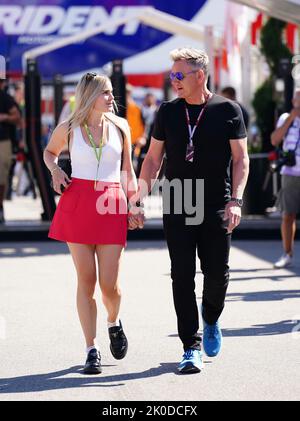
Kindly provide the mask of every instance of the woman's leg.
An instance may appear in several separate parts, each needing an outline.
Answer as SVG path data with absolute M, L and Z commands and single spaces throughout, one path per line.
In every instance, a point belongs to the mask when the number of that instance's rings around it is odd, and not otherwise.
M 96 245 L 96 252 L 98 260 L 99 272 L 99 280 L 103 302 L 107 310 L 108 316 L 108 322 L 115 322 L 119 313 L 121 297 L 121 293 L 118 279 L 120 262 L 120 258 L 124 247 L 121 245 Z
M 96 327 L 97 313 L 96 302 L 94 298 L 94 294 L 97 277 L 95 258 L 95 245 L 86 245 L 82 244 L 68 243 L 69 248 L 76 268 L 78 280 L 77 295 L 77 304 L 78 314 L 85 338 L 87 347 L 95 345 L 96 337 Z

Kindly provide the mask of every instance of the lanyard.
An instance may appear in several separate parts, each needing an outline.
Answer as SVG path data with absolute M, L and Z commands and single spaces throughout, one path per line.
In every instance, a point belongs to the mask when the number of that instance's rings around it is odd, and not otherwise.
M 103 138 L 101 139 L 99 147 L 100 148 L 97 148 L 93 137 L 86 123 L 84 123 L 84 127 L 85 129 L 91 145 L 92 145 L 97 161 L 97 169 L 96 176 L 94 184 L 94 188 L 96 191 L 96 184 L 97 186 L 99 168 L 102 152 L 103 142 Z
M 192 146 L 193 144 L 193 137 L 196 130 L 202 117 L 208 103 L 212 96 L 212 94 L 210 94 L 207 99 L 204 105 L 204 106 L 200 112 L 197 119 L 196 123 L 192 128 L 189 114 L 186 104 L 185 107 L 186 115 L 188 128 L 189 132 L 189 145 Z

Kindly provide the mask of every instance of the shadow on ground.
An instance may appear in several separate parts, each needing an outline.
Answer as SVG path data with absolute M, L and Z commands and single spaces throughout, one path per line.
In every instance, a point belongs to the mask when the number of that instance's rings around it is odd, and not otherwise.
M 120 374 L 108 376 L 104 374 L 88 376 L 83 374 L 82 370 L 82 366 L 73 366 L 68 369 L 44 374 L 30 375 L 8 378 L 4 378 L 0 379 L 0 394 L 17 393 L 25 393 L 64 389 L 91 387 L 110 387 L 124 386 L 126 381 L 136 380 L 160 376 L 166 374 L 175 373 L 178 363 L 160 363 L 160 365 L 141 372 Z M 74 377 L 64 377 L 70 375 L 77 375 Z M 109 367 L 104 365 L 103 368 L 107 367 Z
M 270 336 L 274 335 L 291 334 L 299 325 L 299 320 L 284 320 L 278 322 L 267 324 L 262 324 L 254 325 L 244 328 L 222 328 L 222 333 L 223 337 L 235 337 L 258 336 Z M 178 334 L 170 334 L 169 337 L 178 337 Z M 300 333 L 298 328 L 297 333 L 300 339 Z
M 274 290 L 272 291 L 260 291 L 254 292 L 228 293 L 226 296 L 226 301 L 240 301 L 252 302 L 275 301 L 282 301 L 288 299 L 300 299 L 300 290 Z

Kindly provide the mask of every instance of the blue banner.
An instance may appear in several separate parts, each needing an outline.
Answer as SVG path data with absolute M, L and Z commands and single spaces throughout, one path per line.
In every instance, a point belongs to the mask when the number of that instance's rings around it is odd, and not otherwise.
M 22 67 L 22 54 L 26 51 L 38 46 L 50 43 L 61 38 L 79 33 L 85 30 L 92 29 L 102 24 L 124 16 L 131 16 L 143 7 L 152 6 L 159 10 L 190 21 L 208 0 L 171 1 L 167 0 L 142 0 L 138 1 L 130 0 L 96 0 L 87 2 L 76 0 L 69 1 L 49 0 L 40 1 L 20 0 L 0 0 L 0 54 L 8 59 L 8 71 L 20 71 Z M 83 42 L 65 47 L 49 53 L 38 58 L 39 69 L 44 77 L 51 77 L 56 73 L 68 74 L 96 67 L 100 67 L 115 59 L 123 59 L 149 49 L 167 39 L 169 34 L 144 25 L 137 21 L 131 21 L 120 27 L 111 27 L 106 32 L 90 38 Z

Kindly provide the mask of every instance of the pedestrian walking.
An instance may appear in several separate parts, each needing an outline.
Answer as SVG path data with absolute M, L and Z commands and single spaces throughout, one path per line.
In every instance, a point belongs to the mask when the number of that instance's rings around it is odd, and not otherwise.
M 281 160 L 282 165 L 281 172 L 281 185 L 276 206 L 282 211 L 282 218 L 281 231 L 284 254 L 273 264 L 276 269 L 284 268 L 292 265 L 293 261 L 294 242 L 296 231 L 296 224 L 297 214 L 300 213 L 300 90 L 296 90 L 293 100 L 293 108 L 291 112 L 282 114 L 277 123 L 277 127 L 271 136 L 271 141 L 273 146 L 279 146 L 283 141 L 283 148 L 284 154 Z
M 131 134 L 131 139 L 133 150 L 132 156 L 134 169 L 137 174 L 138 161 L 141 152 L 141 148 L 145 145 L 146 141 L 144 136 L 145 132 L 145 125 L 143 119 L 142 111 L 139 105 L 134 101 L 132 94 L 133 88 L 130 84 L 126 84 L 126 118 L 128 122 L 130 128 Z
M 121 299 L 121 293 L 119 281 L 119 272 L 120 260 L 126 241 L 128 218 L 127 201 L 136 191 L 136 180 L 131 159 L 131 146 L 130 131 L 126 120 L 114 115 L 114 99 L 111 82 L 108 77 L 92 73 L 86 73 L 78 83 L 75 96 L 75 109 L 68 119 L 56 127 L 44 152 L 44 160 L 51 173 L 55 192 L 62 194 L 49 231 L 50 238 L 66 242 L 70 250 L 77 273 L 78 282 L 77 295 L 77 308 L 86 343 L 87 358 L 84 369 L 85 374 L 96 374 L 101 372 L 101 357 L 96 338 L 97 307 L 94 297 L 97 280 L 97 261 L 98 265 L 98 276 L 103 302 L 107 312 L 107 322 L 111 352 L 116 359 L 123 359 L 127 352 L 128 344 L 119 315 Z M 57 158 L 62 150 L 67 148 L 70 152 L 72 173 L 69 177 L 56 163 Z M 121 177 L 121 170 L 127 181 Z
M 232 86 L 228 86 L 224 88 L 223 88 L 221 92 L 221 95 L 230 100 L 237 102 L 240 107 L 242 112 L 245 125 L 246 129 L 248 129 L 249 125 L 249 120 L 250 120 L 248 111 L 247 110 L 241 103 L 237 101 L 237 96 L 235 88 L 231 87 Z
M 163 208 L 170 207 L 170 211 L 163 216 L 164 228 L 171 261 L 171 273 L 174 301 L 178 324 L 178 332 L 184 348 L 184 354 L 178 368 L 181 373 L 190 373 L 201 372 L 202 366 L 201 337 L 199 333 L 199 317 L 195 293 L 196 251 L 200 259 L 204 280 L 201 313 L 203 320 L 203 347 L 208 356 L 215 357 L 221 349 L 222 335 L 219 322 L 219 318 L 223 310 L 229 279 L 228 262 L 232 230 L 239 224 L 241 216 L 242 198 L 248 175 L 249 161 L 247 150 L 247 136 L 241 110 L 238 104 L 225 98 L 210 92 L 207 87 L 208 71 L 208 56 L 201 51 L 191 48 L 183 48 L 172 51 L 170 56 L 174 62 L 170 77 L 178 96 L 175 100 L 162 103 L 156 117 L 150 147 L 143 164 L 139 182 L 139 192 L 131 204 L 142 206 L 145 194 L 142 190 L 144 183 L 150 190 L 151 180 L 156 179 L 165 152 L 166 154 L 166 182 L 180 181 L 184 199 L 192 203 L 195 195 L 185 197 L 185 180 L 191 180 L 195 194 L 197 180 L 204 180 L 204 222 L 194 225 L 187 224 L 186 211 L 178 214 L 172 204 Z M 135 223 L 141 225 L 143 221 L 143 213 L 139 212 L 135 218 Z M 230 181 L 230 169 L 231 161 L 233 174 Z
M 20 122 L 21 116 L 16 103 L 12 97 L 5 91 L 5 80 L 0 78 L 0 224 L 4 224 L 5 220 L 3 204 L 7 187 L 10 168 L 12 161 L 12 132 Z

